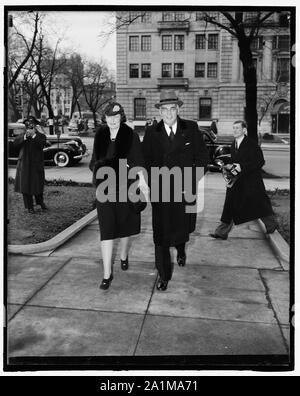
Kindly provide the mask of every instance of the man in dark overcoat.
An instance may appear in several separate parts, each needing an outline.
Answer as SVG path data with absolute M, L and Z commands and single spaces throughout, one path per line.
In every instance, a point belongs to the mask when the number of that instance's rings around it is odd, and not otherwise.
M 230 163 L 234 164 L 237 172 L 237 177 L 235 182 L 232 187 L 226 189 L 225 201 L 221 218 L 221 222 L 214 233 L 209 234 L 213 237 L 219 239 L 227 239 L 233 224 L 240 224 L 260 218 L 264 222 L 267 233 L 271 233 L 275 231 L 277 224 L 271 204 L 270 200 L 266 192 L 261 173 L 261 169 L 265 163 L 262 150 L 254 140 L 247 137 L 247 125 L 243 120 L 234 121 L 233 127 L 234 141 L 231 147 L 231 158 Z
M 47 209 L 43 199 L 44 179 L 45 179 L 44 170 L 44 157 L 43 148 L 45 147 L 46 137 L 39 128 L 40 123 L 35 117 L 31 116 L 25 121 L 26 131 L 15 138 L 14 145 L 19 151 L 15 182 L 15 191 L 23 194 L 24 205 L 29 213 L 34 213 L 33 200 L 33 195 L 35 196 L 36 204 L 41 206 L 43 210 Z
M 168 202 L 164 202 L 162 191 L 166 187 L 160 178 L 159 185 L 159 198 L 156 203 L 152 198 L 153 183 L 158 182 L 159 177 L 151 179 L 151 169 L 165 167 L 170 170 L 175 167 L 179 167 L 181 171 L 186 167 L 192 171 L 191 186 L 193 194 L 197 195 L 196 167 L 206 168 L 208 161 L 208 152 L 200 132 L 196 123 L 179 117 L 179 109 L 183 103 L 177 96 L 174 90 L 169 91 L 162 91 L 159 102 L 154 106 L 159 109 L 162 120 L 156 124 L 151 125 L 146 129 L 143 141 L 143 152 L 151 188 L 153 238 L 155 246 L 155 261 L 159 276 L 156 288 L 163 291 L 167 289 L 168 282 L 171 278 L 173 265 L 171 261 L 170 247 L 175 246 L 177 250 L 177 264 L 183 267 L 186 263 L 185 243 L 189 241 L 189 234 L 195 230 L 196 218 L 196 213 L 188 213 L 184 189 L 185 178 L 182 172 L 182 182 L 180 193 L 182 198 L 181 202 L 175 199 L 174 190 L 175 181 L 171 179 L 170 186 L 170 198 Z

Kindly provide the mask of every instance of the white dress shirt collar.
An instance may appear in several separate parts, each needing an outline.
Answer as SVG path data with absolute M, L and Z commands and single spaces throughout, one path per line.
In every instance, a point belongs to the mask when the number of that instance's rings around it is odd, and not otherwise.
M 166 131 L 169 137 L 170 133 L 170 126 L 168 126 L 168 125 L 164 123 L 164 126 Z M 177 128 L 177 120 L 172 126 L 172 130 L 174 133 L 175 135 Z
M 245 136 L 244 134 L 243 136 L 239 136 L 241 137 L 235 139 L 237 147 L 238 149 Z

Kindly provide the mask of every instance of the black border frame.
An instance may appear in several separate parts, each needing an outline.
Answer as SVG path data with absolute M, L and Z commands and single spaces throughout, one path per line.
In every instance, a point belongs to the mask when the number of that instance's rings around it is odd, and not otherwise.
M 4 289 L 5 323 L 3 340 L 4 344 L 4 371 L 14 372 L 19 371 L 76 370 L 201 370 L 252 370 L 266 372 L 279 371 L 293 371 L 295 366 L 294 347 L 294 327 L 290 325 L 290 353 L 286 355 L 239 355 L 225 356 L 212 355 L 190 356 L 140 356 L 64 357 L 24 357 L 7 359 L 7 326 L 7 315 L 6 311 L 7 301 L 7 259 L 8 255 L 7 244 L 7 220 L 4 219 Z M 257 11 L 257 6 L 159 6 L 147 5 L 143 6 L 115 5 L 71 5 L 12 6 L 4 5 L 4 34 L 5 54 L 7 60 L 7 41 L 8 15 L 9 11 L 29 11 L 33 10 L 46 11 L 109 11 L 136 10 L 163 11 L 167 9 L 173 11 L 181 10 L 200 11 Z M 290 232 L 291 236 L 290 251 L 290 324 L 293 320 L 295 297 L 295 248 L 294 244 L 295 238 L 295 67 L 291 67 L 290 80 L 290 103 L 291 107 L 290 116 L 291 131 L 290 136 L 290 193 L 291 223 Z M 6 139 L 8 134 L 5 127 L 7 123 L 7 98 L 6 94 L 8 85 L 5 66 L 4 71 L 4 120 L 3 124 L 4 152 L 3 168 L 4 172 L 4 213 L 7 213 L 7 192 L 8 172 Z M 291 35 L 291 43 L 295 43 L 296 19 L 296 6 L 279 7 L 261 6 L 260 11 L 289 11 L 291 15 L 290 31 Z

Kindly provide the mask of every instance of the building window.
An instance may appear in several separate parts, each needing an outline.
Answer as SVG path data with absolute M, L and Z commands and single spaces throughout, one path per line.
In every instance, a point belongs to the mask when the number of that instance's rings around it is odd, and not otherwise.
M 251 49 L 254 50 L 262 50 L 263 46 L 263 37 L 261 36 L 257 36 L 259 37 L 255 37 L 251 43 Z
M 207 72 L 207 77 L 210 78 L 217 78 L 217 63 L 208 63 Z
M 203 16 L 204 18 L 204 13 L 202 12 L 196 12 L 196 19 L 195 17 L 196 21 L 198 21 L 202 20 Z
M 172 64 L 170 63 L 163 63 L 162 66 L 162 78 L 169 78 L 171 77 L 172 69 Z
M 195 63 L 195 77 L 199 77 L 204 78 L 205 76 L 205 63 Z
M 129 36 L 129 51 L 139 51 L 139 36 Z
M 174 50 L 184 50 L 184 35 L 175 35 L 174 38 Z
M 141 36 L 141 50 L 144 51 L 151 51 L 151 36 Z
M 129 20 L 131 24 L 133 23 L 137 23 L 141 22 L 141 18 L 142 12 L 138 12 L 134 11 L 133 12 L 129 12 Z
M 142 120 L 146 119 L 146 100 L 143 98 L 135 98 L 134 101 L 134 118 L 137 120 Z
M 211 50 L 209 49 L 213 50 L 217 50 L 218 48 L 218 34 L 208 34 L 208 49 Z
M 174 63 L 174 77 L 183 77 L 184 75 L 184 64 L 182 63 Z
M 217 21 L 218 21 L 219 15 L 219 13 L 217 12 L 196 12 L 196 21 L 198 21 L 205 20 L 203 19 L 207 16 Z
M 151 18 L 151 13 L 149 12 L 144 12 L 143 14 L 142 12 L 141 18 L 141 22 L 144 23 L 151 23 L 152 17 Z
M 175 21 L 181 21 L 185 20 L 185 13 L 175 12 L 174 18 L 175 16 Z
M 205 34 L 197 34 L 196 36 L 195 45 L 195 49 L 205 49 L 206 47 L 206 41 Z
M 138 78 L 139 76 L 139 65 L 137 64 L 130 64 L 130 78 Z
M 141 77 L 144 78 L 150 78 L 151 76 L 151 64 L 149 63 L 145 64 L 142 64 L 141 67 Z
M 199 101 L 199 119 L 211 119 L 211 98 L 200 98 Z
M 288 82 L 290 77 L 290 59 L 288 58 L 278 58 L 277 61 L 277 81 L 280 82 Z
M 282 51 L 289 51 L 290 49 L 290 37 L 287 35 L 284 35 L 280 36 L 274 36 L 273 39 L 273 49 L 278 49 Z
M 170 35 L 163 35 L 162 38 L 162 50 L 165 51 L 171 51 L 172 49 L 172 36 Z
M 163 12 L 162 15 L 162 21 L 166 22 L 167 21 L 173 21 L 174 19 L 174 13 L 170 12 Z

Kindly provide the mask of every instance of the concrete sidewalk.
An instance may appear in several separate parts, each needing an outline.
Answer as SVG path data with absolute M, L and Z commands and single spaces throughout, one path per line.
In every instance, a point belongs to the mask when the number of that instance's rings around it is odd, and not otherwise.
M 216 188 L 215 176 L 206 178 L 205 209 L 198 216 L 196 232 L 192 235 L 187 251 L 188 258 L 186 267 L 174 266 L 173 277 L 166 292 L 158 292 L 155 287 L 157 276 L 154 263 L 150 207 L 142 214 L 142 233 L 134 238 L 129 258 L 130 266 L 127 272 L 121 272 L 117 245 L 115 250 L 114 279 L 108 291 L 98 289 L 102 278 L 102 271 L 98 224 L 94 221 L 60 247 L 52 251 L 28 255 L 9 255 L 7 268 L 8 282 L 8 363 L 28 365 L 28 358 L 69 357 L 92 357 L 201 356 L 205 355 L 230 357 L 243 355 L 286 356 L 288 362 L 289 338 L 289 272 L 276 257 L 257 222 L 251 222 L 234 228 L 228 240 L 222 241 L 212 239 L 207 235 L 215 228 L 221 213 L 224 197 L 224 188 Z

